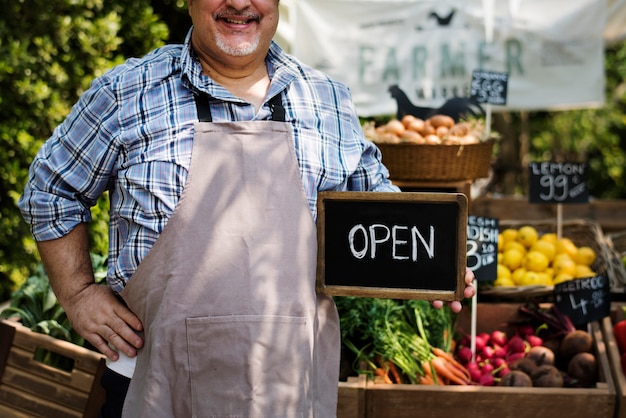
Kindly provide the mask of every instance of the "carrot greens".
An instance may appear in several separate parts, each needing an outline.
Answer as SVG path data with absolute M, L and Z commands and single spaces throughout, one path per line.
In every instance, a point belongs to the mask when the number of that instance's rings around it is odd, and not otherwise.
M 419 383 L 429 382 L 441 384 L 452 379 L 454 383 L 460 384 L 456 373 L 446 368 L 451 366 L 449 361 L 443 357 L 433 364 L 432 361 L 439 358 L 432 350 L 437 349 L 441 352 L 450 352 L 456 317 L 447 306 L 441 309 L 434 309 L 428 301 L 382 299 L 347 297 L 336 297 L 335 301 L 339 312 L 343 346 L 355 355 L 353 369 L 359 373 L 365 373 L 371 376 L 380 375 L 380 369 L 384 370 L 397 380 L 399 374 L 402 380 L 394 383 Z

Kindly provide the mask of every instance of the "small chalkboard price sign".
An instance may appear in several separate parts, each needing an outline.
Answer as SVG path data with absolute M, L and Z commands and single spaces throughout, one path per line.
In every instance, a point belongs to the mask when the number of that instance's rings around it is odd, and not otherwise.
M 556 307 L 564 314 L 568 316 L 574 325 L 581 325 L 593 321 L 602 319 L 610 314 L 610 286 L 609 282 L 604 275 L 600 275 L 593 277 L 576 279 L 560 283 L 555 285 L 553 293 Z
M 494 281 L 497 277 L 497 263 L 498 243 L 499 223 L 498 219 L 485 217 L 469 216 L 468 221 L 467 233 L 468 237 L 467 246 L 467 267 L 474 272 L 476 280 L 481 281 Z
M 464 281 L 466 261 L 467 221 L 467 197 L 461 193 L 383 192 L 321 192 L 318 196 L 318 241 L 317 292 L 329 295 L 453 301 L 463 299 Z
M 499 105 L 506 105 L 508 88 L 508 82 L 509 74 L 505 73 L 479 70 L 475 70 L 472 74 L 470 97 L 479 103 Z
M 587 184 L 587 165 L 584 163 L 579 163 L 565 162 L 561 163 L 555 162 L 531 162 L 529 166 L 529 203 L 587 203 L 589 199 Z

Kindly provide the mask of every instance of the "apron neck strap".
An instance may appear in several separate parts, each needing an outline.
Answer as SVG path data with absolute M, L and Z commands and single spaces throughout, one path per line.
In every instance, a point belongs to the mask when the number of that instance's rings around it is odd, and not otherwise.
M 207 95 L 194 95 L 194 96 L 199 122 L 212 122 L 212 116 Z M 270 109 L 273 121 L 285 122 L 285 110 L 282 104 L 281 96 L 280 92 L 269 100 Z

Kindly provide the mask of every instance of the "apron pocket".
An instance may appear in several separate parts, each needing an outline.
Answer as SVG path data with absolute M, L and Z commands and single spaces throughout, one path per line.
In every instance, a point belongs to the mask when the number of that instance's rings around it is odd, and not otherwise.
M 312 328 L 303 317 L 244 315 L 186 318 L 193 413 L 193 417 L 243 417 L 256 418 L 303 417 L 306 404 L 306 394 L 310 391 L 312 355 Z

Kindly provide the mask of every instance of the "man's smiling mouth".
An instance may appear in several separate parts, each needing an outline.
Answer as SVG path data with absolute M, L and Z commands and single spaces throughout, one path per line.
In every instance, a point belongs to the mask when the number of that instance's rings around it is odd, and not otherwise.
M 253 21 L 257 21 L 258 23 L 258 19 L 256 18 L 249 18 L 244 20 L 236 19 L 223 18 L 224 21 L 228 23 L 235 24 L 247 24 Z

